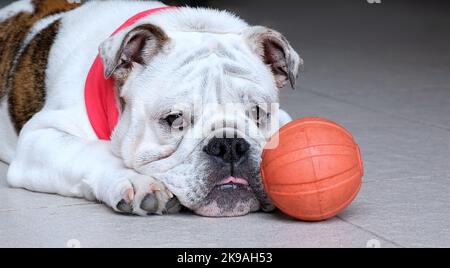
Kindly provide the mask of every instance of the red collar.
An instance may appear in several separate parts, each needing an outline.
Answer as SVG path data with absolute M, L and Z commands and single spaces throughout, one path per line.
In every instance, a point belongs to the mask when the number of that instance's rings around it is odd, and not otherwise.
M 98 138 L 102 140 L 110 140 L 111 135 L 118 122 L 119 116 L 118 104 L 116 102 L 116 93 L 115 84 L 113 78 L 105 79 L 104 74 L 104 67 L 100 55 L 97 56 L 88 74 L 85 85 L 85 101 L 87 113 L 91 124 Z M 128 20 L 111 35 L 114 35 L 125 28 L 134 24 L 141 19 L 157 12 L 173 8 L 175 7 L 161 7 L 159 8 L 151 9 L 137 14 Z

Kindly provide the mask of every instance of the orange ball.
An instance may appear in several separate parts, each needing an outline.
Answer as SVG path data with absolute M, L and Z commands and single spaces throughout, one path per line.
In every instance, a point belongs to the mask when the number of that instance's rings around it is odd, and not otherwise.
M 322 118 L 312 117 L 294 121 L 281 128 L 279 132 L 279 145 L 274 149 L 264 149 L 261 168 L 265 189 L 276 206 L 285 213 L 297 219 L 308 221 L 319 221 L 332 218 L 346 208 L 354 199 L 358 193 L 362 184 L 363 166 L 359 148 L 349 131 L 334 122 Z

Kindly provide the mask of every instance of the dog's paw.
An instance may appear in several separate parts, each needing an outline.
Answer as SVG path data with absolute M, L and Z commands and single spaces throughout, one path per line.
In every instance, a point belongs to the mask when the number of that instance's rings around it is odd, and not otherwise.
M 150 215 L 157 214 L 159 215 L 177 213 L 181 209 L 181 205 L 176 197 L 159 181 L 151 177 L 138 175 L 130 179 L 121 185 L 119 192 L 120 194 L 115 198 L 116 200 L 114 209 L 119 212 L 123 213 L 141 215 Z

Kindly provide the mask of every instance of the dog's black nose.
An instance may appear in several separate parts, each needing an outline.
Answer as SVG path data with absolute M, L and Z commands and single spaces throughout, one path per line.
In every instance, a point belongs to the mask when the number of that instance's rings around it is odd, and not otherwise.
M 205 146 L 204 150 L 207 154 L 218 158 L 222 160 L 227 163 L 234 163 L 238 162 L 245 157 L 250 148 L 249 144 L 245 139 L 239 138 L 214 138 L 210 140 L 207 146 Z

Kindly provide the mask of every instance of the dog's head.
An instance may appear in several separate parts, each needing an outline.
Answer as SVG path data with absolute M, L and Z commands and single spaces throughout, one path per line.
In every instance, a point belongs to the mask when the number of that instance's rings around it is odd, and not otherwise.
M 289 82 L 293 87 L 302 60 L 280 33 L 264 27 L 251 27 L 240 20 L 224 12 L 182 9 L 173 12 L 180 25 L 173 24 L 165 30 L 163 24 L 147 23 L 133 26 L 105 41 L 100 49 L 105 68 L 105 75 L 114 77 L 120 95 L 121 113 L 119 123 L 112 137 L 114 152 L 123 159 L 128 167 L 161 180 L 178 198 L 183 205 L 202 215 L 211 216 L 237 216 L 261 209 L 270 210 L 274 207 L 264 192 L 260 175 L 261 152 L 264 144 L 277 129 L 277 115 L 278 90 Z

